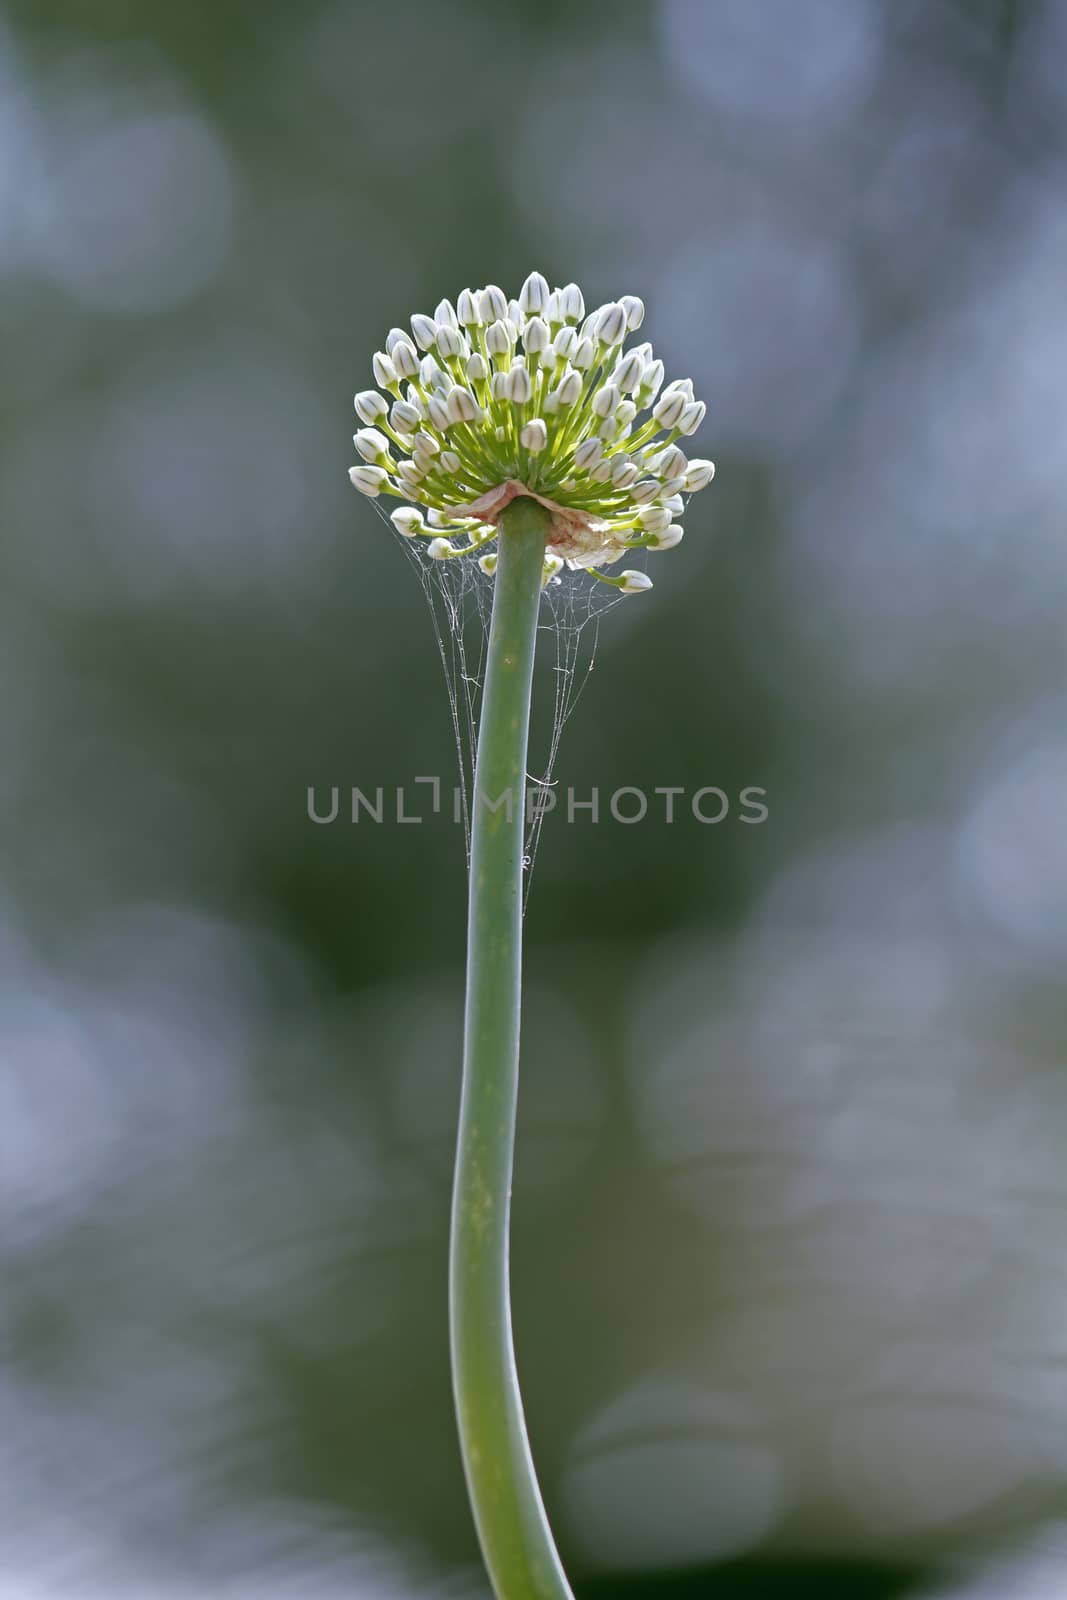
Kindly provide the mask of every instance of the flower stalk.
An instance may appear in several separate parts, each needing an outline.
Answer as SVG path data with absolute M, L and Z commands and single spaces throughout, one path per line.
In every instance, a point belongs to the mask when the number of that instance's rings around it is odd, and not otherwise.
M 466 1479 L 483 1556 L 498 1600 L 573 1600 L 543 1508 L 527 1436 L 514 1355 L 509 1290 L 509 1221 L 519 1064 L 525 779 L 533 662 L 550 513 L 531 497 L 515 499 L 502 514 L 496 550 L 495 589 L 476 763 L 471 850 L 463 1081 L 452 1210 L 450 1265 L 450 1311 L 454 1397 Z

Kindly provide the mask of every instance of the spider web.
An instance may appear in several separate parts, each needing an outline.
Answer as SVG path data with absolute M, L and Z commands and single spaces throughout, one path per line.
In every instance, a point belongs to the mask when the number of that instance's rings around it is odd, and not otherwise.
M 478 732 L 493 596 L 493 580 L 481 572 L 475 559 L 434 560 L 427 555 L 423 540 L 405 539 L 397 533 L 385 512 L 375 503 L 374 508 L 389 527 L 415 571 L 428 606 L 443 672 L 457 756 L 460 803 L 468 868 L 470 863 L 472 810 Z M 552 674 L 547 748 L 527 773 L 528 794 L 534 795 L 534 804 L 527 803 L 524 838 L 524 907 L 526 902 L 554 778 L 562 736 L 595 667 L 601 618 L 623 600 L 618 591 L 597 581 L 588 572 L 565 570 L 542 590 L 535 664 L 535 690 L 549 660 Z

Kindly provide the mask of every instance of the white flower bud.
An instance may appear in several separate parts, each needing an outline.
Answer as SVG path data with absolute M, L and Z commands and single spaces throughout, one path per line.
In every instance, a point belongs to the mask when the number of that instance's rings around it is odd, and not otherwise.
M 478 565 L 481 571 L 487 576 L 491 577 L 495 575 L 499 558 L 497 551 L 491 551 L 479 558 Z
M 433 356 L 427 355 L 421 359 L 419 371 L 420 381 L 424 387 L 434 389 L 438 388 L 443 380 L 447 384 L 451 382 L 442 371 Z
M 564 408 L 568 408 L 574 405 L 580 397 L 582 390 L 582 378 L 580 373 L 573 369 L 568 369 L 561 380 L 556 391 L 559 405 Z
M 372 359 L 372 369 L 376 384 L 383 388 L 394 388 L 398 382 L 396 370 L 390 357 L 383 352 L 376 352 Z
M 645 311 L 644 303 L 639 297 L 631 295 L 623 295 L 619 303 L 623 309 L 626 317 L 626 326 L 629 331 L 636 331 L 641 325 L 644 319 Z
M 632 501 L 640 505 L 648 505 L 659 496 L 661 489 L 659 481 L 654 478 L 645 478 L 637 481 L 632 485 L 630 493 Z
M 432 428 L 439 432 L 446 432 L 452 420 L 449 414 L 446 403 L 440 396 L 435 394 L 431 396 L 427 404 L 428 419 Z
M 404 459 L 400 461 L 396 469 L 397 475 L 409 492 L 413 492 L 426 474 L 429 469 L 424 457 L 414 459 Z
M 623 453 L 614 457 L 612 464 L 611 481 L 616 488 L 625 489 L 629 488 L 637 481 L 638 469 Z
M 486 332 L 486 348 L 491 356 L 499 356 L 510 352 L 513 347 L 515 341 L 510 335 L 508 324 L 503 320 L 496 320 L 488 328 Z
M 434 318 L 439 327 L 449 327 L 453 329 L 458 329 L 459 323 L 455 307 L 449 299 L 443 298 L 435 309 Z
M 646 341 L 632 347 L 628 354 L 635 354 L 639 356 L 641 360 L 643 368 L 652 362 L 654 353 L 652 345 Z
M 660 451 L 654 459 L 652 470 L 662 479 L 672 479 L 685 474 L 689 463 L 683 452 L 678 445 L 666 447 Z
M 678 524 L 672 524 L 665 530 L 654 535 L 654 543 L 649 547 L 659 551 L 667 550 L 679 545 L 684 535 L 684 528 Z
M 463 288 L 457 298 L 457 312 L 458 322 L 465 327 L 477 327 L 483 324 L 483 320 L 480 304 L 480 297 L 469 288 Z
M 588 371 L 594 364 L 596 357 L 596 346 L 593 340 L 587 336 L 580 340 L 571 358 L 572 364 L 581 371 Z
M 637 352 L 631 352 L 616 366 L 612 374 L 612 379 L 623 394 L 633 394 L 639 389 L 644 369 L 644 364 Z
M 559 301 L 560 290 L 554 288 L 549 295 L 543 315 L 546 321 L 551 324 L 558 324 L 562 319 L 560 314 Z
M 394 350 L 399 343 L 412 344 L 411 335 L 404 329 L 394 327 L 389 332 L 385 341 L 385 353 L 392 357 Z
M 584 471 L 588 470 L 603 458 L 603 445 L 599 438 L 591 438 L 584 441 L 575 451 L 574 456 L 575 466 Z
M 376 428 L 366 428 L 358 431 L 354 436 L 353 441 L 357 450 L 365 462 L 373 464 L 381 464 L 382 458 L 387 457 L 389 447 L 387 439 Z
M 623 400 L 618 407 L 615 415 L 620 427 L 628 431 L 637 414 L 637 408 L 631 400 Z
M 553 342 L 553 346 L 560 358 L 569 361 L 577 347 L 578 339 L 576 332 L 572 327 L 564 327 L 559 330 Z
M 489 375 L 489 366 L 484 357 L 479 352 L 475 352 L 467 359 L 466 368 L 468 379 L 472 382 L 484 381 Z
M 414 346 L 408 341 L 398 341 L 394 347 L 391 358 L 398 377 L 405 379 L 411 379 L 417 376 L 419 369 L 419 359 Z
M 610 458 L 604 458 L 596 463 L 589 472 L 589 477 L 594 481 L 602 483 L 610 482 L 612 467 L 612 462 Z
M 645 573 L 634 570 L 624 570 L 621 576 L 623 580 L 619 591 L 624 594 L 634 594 L 651 590 L 653 586 L 652 580 Z
M 604 343 L 610 346 L 622 344 L 627 329 L 626 312 L 621 303 L 610 303 L 603 310 L 598 319 L 596 329 L 597 337 Z
M 448 473 L 455 473 L 459 471 L 461 464 L 460 458 L 453 450 L 446 450 L 441 453 L 440 461 L 442 468 Z
M 360 420 L 369 425 L 377 422 L 388 413 L 388 404 L 382 396 L 375 390 L 368 390 L 357 393 L 354 399 L 355 410 Z
M 544 449 L 547 443 L 547 430 L 545 422 L 540 418 L 534 418 L 521 429 L 519 436 L 521 446 L 533 454 L 538 453 Z
M 517 338 L 519 330 L 526 319 L 518 301 L 513 299 L 508 301 L 507 321 L 509 321 L 516 331 L 515 336 Z
M 671 513 L 661 505 L 647 505 L 641 510 L 636 520 L 641 529 L 647 533 L 659 533 L 665 531 L 671 522 Z
M 429 351 L 435 346 L 439 330 L 436 322 L 432 318 L 416 312 L 410 319 L 416 342 L 422 351 Z
M 531 397 L 532 387 L 530 376 L 525 366 L 514 365 L 507 374 L 506 394 L 508 399 L 517 404 L 526 404 Z
M 655 421 L 662 427 L 669 429 L 674 428 L 681 417 L 687 403 L 683 394 L 677 392 L 672 394 L 665 394 L 658 402 L 654 408 L 652 414 Z
M 509 373 L 501 371 L 495 371 L 490 380 L 490 388 L 491 398 L 496 402 L 508 399 L 508 389 Z
M 613 416 L 620 402 L 620 396 L 617 387 L 612 383 L 607 383 L 597 393 L 593 401 L 592 410 L 595 415 L 601 418 L 607 418 Z
M 425 526 L 424 520 L 420 511 L 413 507 L 401 507 L 391 513 L 391 521 L 398 532 L 405 538 L 414 538 Z
M 561 290 L 559 299 L 560 311 L 564 321 L 572 325 L 580 321 L 585 316 L 585 307 L 583 295 L 577 284 L 570 283 Z
M 680 515 L 684 512 L 684 502 L 680 494 L 675 494 L 666 496 L 661 503 L 671 516 Z
M 640 391 L 645 405 L 658 393 L 663 382 L 665 371 L 663 361 L 655 360 L 645 367 L 642 376 Z
M 460 357 L 465 358 L 469 352 L 469 346 L 465 338 L 458 329 L 450 326 L 444 326 L 439 329 L 437 344 L 438 351 L 442 359 L 448 360 Z
M 362 465 L 352 467 L 349 472 L 351 482 L 360 492 L 371 498 L 378 497 L 387 479 L 387 473 L 382 469 L 375 466 Z
M 685 490 L 690 493 L 697 492 L 705 487 L 712 481 L 715 471 L 714 463 L 708 460 L 692 459 L 685 473 Z
M 454 554 L 454 547 L 447 538 L 439 537 L 431 540 L 427 548 L 427 553 L 431 558 L 436 560 L 448 558 Z
M 519 298 L 519 308 L 525 316 L 538 317 L 546 310 L 550 293 L 548 283 L 540 273 L 535 271 L 528 276 L 523 285 Z
M 691 401 L 694 397 L 693 382 L 691 378 L 672 380 L 663 391 L 664 397 L 681 393 L 687 401 Z
M 438 454 L 441 447 L 439 442 L 433 434 L 421 428 L 412 441 L 412 448 L 414 453 L 432 457 Z
M 663 495 L 669 498 L 679 494 L 684 487 L 684 476 L 678 474 L 678 476 L 666 479 L 662 486 Z
M 540 354 L 548 348 L 550 343 L 549 329 L 547 323 L 539 316 L 534 316 L 527 323 L 523 332 L 523 341 L 525 349 L 528 354 Z
M 483 324 L 487 324 L 497 321 L 501 321 L 507 316 L 508 302 L 506 297 L 500 288 L 494 285 L 490 285 L 481 290 L 478 298 L 479 308 Z
M 405 434 L 414 432 L 419 426 L 422 419 L 420 411 L 416 407 L 405 401 L 396 401 L 390 411 L 390 423 L 396 432 Z
M 453 423 L 473 422 L 480 414 L 480 408 L 470 391 L 457 384 L 450 390 L 447 401 L 448 416 Z
M 705 417 L 707 408 L 705 403 L 701 401 L 693 401 L 686 405 L 677 424 L 679 431 L 684 435 L 692 435 L 701 424 Z

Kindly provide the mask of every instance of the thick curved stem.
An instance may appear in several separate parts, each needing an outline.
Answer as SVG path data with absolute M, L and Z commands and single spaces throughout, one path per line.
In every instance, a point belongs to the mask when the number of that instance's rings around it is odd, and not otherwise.
M 501 519 L 491 629 L 478 742 L 472 828 L 463 1081 L 451 1224 L 450 1295 L 453 1385 L 465 1474 L 482 1552 L 498 1600 L 573 1600 L 543 1508 L 528 1441 L 514 1360 L 509 1293 L 509 1219 L 519 1062 L 525 780 L 532 674 L 549 513 L 531 498 L 521 497 L 508 506 Z

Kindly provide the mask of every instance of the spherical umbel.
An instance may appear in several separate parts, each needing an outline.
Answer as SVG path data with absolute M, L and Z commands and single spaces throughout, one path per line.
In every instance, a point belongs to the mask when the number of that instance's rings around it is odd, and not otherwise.
M 652 587 L 647 575 L 628 569 L 616 578 L 602 572 L 636 549 L 666 551 L 683 537 L 678 518 L 687 497 L 711 483 L 715 466 L 705 459 L 688 459 L 678 443 L 699 429 L 707 411 L 688 378 L 664 384 L 665 372 L 648 341 L 626 345 L 645 319 L 644 303 L 628 294 L 588 312 L 577 284 L 554 288 L 535 270 L 511 301 L 497 285 L 461 289 L 455 300 L 441 299 L 432 315 L 412 314 L 409 331 L 393 327 L 371 362 L 376 388 L 357 393 L 354 407 L 363 426 L 353 437 L 362 462 L 350 469 L 351 482 L 364 494 L 416 502 L 393 513 L 392 522 L 403 537 L 428 539 L 428 553 L 437 560 L 475 558 L 485 573 L 495 569 L 491 545 L 502 510 L 518 495 L 533 495 L 552 512 L 546 563 L 589 569 L 627 595 Z

